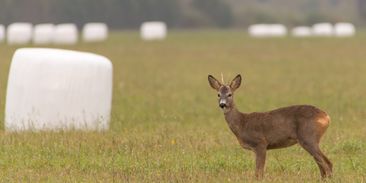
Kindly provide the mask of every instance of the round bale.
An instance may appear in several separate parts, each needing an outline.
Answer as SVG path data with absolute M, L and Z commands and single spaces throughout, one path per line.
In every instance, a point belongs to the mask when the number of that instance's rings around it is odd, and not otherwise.
M 287 29 L 284 25 L 280 24 L 269 24 L 268 27 L 268 32 L 269 30 L 268 35 L 271 37 L 285 37 L 287 34 Z
M 354 25 L 350 23 L 346 23 L 340 22 L 341 23 L 336 23 L 335 26 L 335 33 L 334 31 L 335 36 L 340 37 L 350 37 L 354 36 L 356 31 L 355 32 L 355 27 Z
M 4 25 L 1 25 L 0 23 L 0 42 L 3 42 L 5 38 L 5 29 Z
M 7 31 L 7 40 L 8 44 L 13 45 L 18 45 L 27 44 L 31 41 L 32 37 L 32 24 L 28 23 L 23 23 L 19 22 L 17 23 L 13 23 L 8 26 Z
M 251 37 L 266 37 L 268 36 L 269 28 L 267 24 L 254 24 L 250 26 L 249 25 L 248 32 Z
M 287 29 L 284 25 L 280 24 L 256 24 L 249 26 L 248 31 L 248 32 L 251 37 L 258 37 L 256 38 L 265 37 L 283 37 L 287 35 Z
M 54 36 L 55 36 L 55 26 L 52 24 L 37 24 L 39 25 L 35 25 L 33 35 L 33 43 L 37 45 L 39 45 L 52 44 Z
M 312 32 L 310 27 L 304 26 L 297 26 L 299 27 L 294 27 L 292 30 L 292 36 L 297 37 L 307 37 L 312 36 Z
M 312 26 L 312 32 L 314 36 L 328 37 L 333 35 L 334 33 L 334 29 L 332 24 L 328 23 L 317 23 Z
M 108 37 L 108 26 L 104 23 L 89 23 L 85 24 L 82 31 L 83 41 L 88 42 L 98 42 L 105 41 Z
M 77 43 L 78 39 L 78 30 L 76 25 L 74 24 L 69 23 L 67 24 L 62 24 L 56 25 L 55 30 L 55 32 L 54 43 L 60 45 L 73 45 Z
M 5 111 L 5 130 L 11 132 L 29 130 L 33 131 L 46 130 L 107 130 L 109 126 L 112 96 L 112 64 L 107 58 L 96 54 L 58 49 L 32 48 L 23 48 L 17 50 L 13 57 L 10 70 L 8 82 Z
M 145 40 L 162 40 L 166 38 L 167 34 L 167 27 L 165 23 L 163 22 L 145 22 L 141 25 L 140 30 L 140 34 L 142 39 Z

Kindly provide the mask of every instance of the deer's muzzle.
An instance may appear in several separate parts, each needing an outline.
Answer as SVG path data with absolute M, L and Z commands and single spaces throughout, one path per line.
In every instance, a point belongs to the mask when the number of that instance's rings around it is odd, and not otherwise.
M 219 103 L 219 107 L 223 109 L 223 108 L 227 107 L 226 100 L 224 99 L 220 99 Z

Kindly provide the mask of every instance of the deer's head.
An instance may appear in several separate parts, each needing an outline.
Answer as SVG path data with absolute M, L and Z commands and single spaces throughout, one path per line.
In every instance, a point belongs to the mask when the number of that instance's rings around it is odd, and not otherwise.
M 223 84 L 221 83 L 215 78 L 211 75 L 208 76 L 208 79 L 210 86 L 218 92 L 218 97 L 219 107 L 223 109 L 224 112 L 227 112 L 231 110 L 234 106 L 233 95 L 235 90 L 238 89 L 241 83 L 241 76 L 239 73 L 231 82 L 230 84 Z

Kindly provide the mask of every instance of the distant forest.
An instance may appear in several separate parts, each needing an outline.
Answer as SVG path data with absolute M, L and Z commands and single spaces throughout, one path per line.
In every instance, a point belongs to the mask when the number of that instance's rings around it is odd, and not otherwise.
M 324 0 L 320 1 L 316 0 L 0 0 L 0 24 L 8 24 L 21 21 L 35 23 L 75 23 L 80 26 L 86 22 L 105 22 L 111 27 L 117 29 L 134 29 L 139 27 L 142 22 L 147 21 L 163 21 L 167 23 L 169 27 L 180 28 L 217 27 L 223 28 L 232 27 L 243 27 L 253 23 L 283 23 L 288 25 L 309 24 L 324 21 L 336 22 L 337 21 L 347 21 L 362 25 L 366 25 L 366 1 L 362 0 Z

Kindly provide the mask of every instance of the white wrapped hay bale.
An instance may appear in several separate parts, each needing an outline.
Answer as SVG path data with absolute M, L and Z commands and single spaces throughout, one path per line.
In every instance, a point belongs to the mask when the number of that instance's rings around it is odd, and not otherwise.
M 0 42 L 3 42 L 5 38 L 5 29 L 4 25 L 1 25 L 0 23 Z
M 12 45 L 16 45 L 27 44 L 31 41 L 32 37 L 32 24 L 28 23 L 12 23 L 14 24 L 10 24 L 7 29 L 7 40 L 8 44 Z
M 39 25 L 35 25 L 33 33 L 33 43 L 38 45 L 51 44 L 53 43 L 53 39 L 55 36 L 55 26 L 52 24 L 37 24 Z
M 332 36 L 334 32 L 333 27 L 333 25 L 329 23 L 317 23 L 319 24 L 314 24 L 312 27 L 312 32 L 314 36 L 323 36 L 327 37 Z
M 55 49 L 24 48 L 16 51 L 12 61 L 9 76 L 6 100 L 5 119 L 5 127 L 6 131 L 43 130 L 65 130 L 69 129 L 84 130 L 105 130 L 109 128 L 109 122 L 111 109 L 112 89 L 112 64 L 108 59 L 102 56 L 89 53 Z
M 54 44 L 67 45 L 72 45 L 77 43 L 78 39 L 78 30 L 76 25 L 71 23 L 69 24 L 62 24 L 56 25 L 55 30 Z
M 268 36 L 269 28 L 267 24 L 255 24 L 250 26 L 249 25 L 248 32 L 251 37 L 266 37 Z
M 296 27 L 292 29 L 292 36 L 297 37 L 307 37 L 312 36 L 312 31 L 310 27 L 302 26 L 298 26 L 300 27 Z
M 104 23 L 88 23 L 84 25 L 82 32 L 83 40 L 86 42 L 98 42 L 106 40 L 108 36 L 108 26 Z
M 280 24 L 255 24 L 250 26 L 249 25 L 248 32 L 251 37 L 283 37 L 287 35 L 287 29 L 284 25 Z
M 340 37 L 350 37 L 354 36 L 356 31 L 355 30 L 355 26 L 353 24 L 349 23 L 336 23 L 334 27 L 334 32 L 335 36 Z
M 284 25 L 280 24 L 269 24 L 268 27 L 268 32 L 269 30 L 268 35 L 271 37 L 283 37 L 287 35 L 287 29 Z
M 144 40 L 162 40 L 166 38 L 167 34 L 167 27 L 165 23 L 163 22 L 144 22 L 141 26 L 140 30 L 141 38 Z

